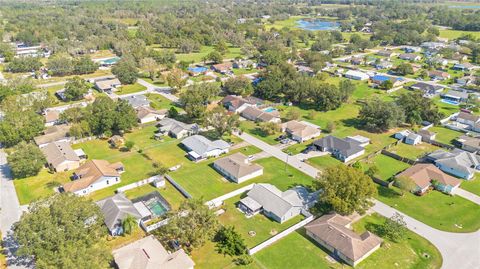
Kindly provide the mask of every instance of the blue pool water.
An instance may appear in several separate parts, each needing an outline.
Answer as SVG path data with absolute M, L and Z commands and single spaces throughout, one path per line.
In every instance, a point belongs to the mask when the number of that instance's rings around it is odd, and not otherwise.
M 151 210 L 151 212 L 156 216 L 161 216 L 165 214 L 168 210 L 168 208 L 162 204 L 162 202 L 158 200 L 155 200 L 145 205 Z
M 467 9 L 480 9 L 480 5 L 451 5 L 453 6 L 449 6 L 449 8 Z
M 195 73 L 202 73 L 207 71 L 208 69 L 208 68 L 201 66 L 197 66 L 195 67 L 189 67 L 188 70 Z
M 441 99 L 442 102 L 453 105 L 458 105 L 460 104 L 456 101 L 445 99 Z
M 302 19 L 297 21 L 298 27 L 299 28 L 306 30 L 312 31 L 321 30 L 335 30 L 339 29 L 340 25 L 338 22 L 330 21 L 326 21 L 317 19 L 311 20 L 306 20 Z
M 276 111 L 276 109 L 272 107 L 267 107 L 269 108 L 265 108 L 263 111 L 268 113 Z
M 101 61 L 105 64 L 107 64 L 111 65 L 117 63 L 120 59 L 120 57 L 114 57 Z

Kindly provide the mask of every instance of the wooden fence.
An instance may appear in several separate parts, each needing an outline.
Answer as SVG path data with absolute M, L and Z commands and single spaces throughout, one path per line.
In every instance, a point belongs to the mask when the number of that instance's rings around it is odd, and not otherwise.
M 408 159 L 410 158 L 403 157 L 397 154 L 390 152 L 386 150 L 382 150 L 381 152 L 382 154 L 390 157 L 402 162 L 412 165 L 416 164 L 417 162 L 416 160 Z

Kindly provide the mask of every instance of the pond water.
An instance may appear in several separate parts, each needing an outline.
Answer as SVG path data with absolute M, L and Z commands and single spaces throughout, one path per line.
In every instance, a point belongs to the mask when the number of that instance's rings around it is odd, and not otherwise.
M 328 21 L 317 19 L 312 19 L 304 20 L 306 19 L 302 19 L 297 21 L 298 28 L 311 31 L 322 30 L 338 30 L 340 26 L 341 25 L 337 22 L 333 21 Z
M 453 6 L 449 6 L 449 8 L 467 9 L 480 9 L 480 5 L 451 5 Z

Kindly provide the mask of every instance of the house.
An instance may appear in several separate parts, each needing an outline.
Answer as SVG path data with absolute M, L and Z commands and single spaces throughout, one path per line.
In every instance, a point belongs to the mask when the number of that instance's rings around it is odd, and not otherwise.
M 476 67 L 472 64 L 467 62 L 463 63 L 456 63 L 452 68 L 453 70 L 464 71 L 469 71 Z
M 302 210 L 306 210 L 312 206 L 316 201 L 317 195 L 314 193 L 309 193 L 305 187 L 298 186 L 283 192 L 273 185 L 262 183 L 256 183 L 253 187 L 247 194 L 245 198 L 241 199 L 238 204 L 238 208 L 248 216 L 251 216 L 260 213 L 280 223 L 284 222 L 301 214 Z
M 281 122 L 280 113 L 276 110 L 275 109 L 270 111 L 262 110 L 252 106 L 248 106 L 240 113 L 242 117 L 243 117 L 249 120 L 257 122 L 268 122 L 279 123 Z
M 413 53 L 404 53 L 399 55 L 399 59 L 410 61 L 417 61 L 421 60 L 421 56 Z
M 183 249 L 180 249 L 172 253 L 168 252 L 158 240 L 152 235 L 147 236 L 127 245 L 113 251 L 113 255 L 117 269 L 155 269 L 159 268 L 164 269 L 193 269 L 195 264 L 191 258 L 185 253 Z
M 121 99 L 126 101 L 135 109 L 142 107 L 150 106 L 150 102 L 145 95 L 141 95 L 132 95 L 125 97 L 121 98 Z
M 222 174 L 226 178 L 237 183 L 242 183 L 248 180 L 263 174 L 263 167 L 257 164 L 251 163 L 249 160 L 249 158 L 241 153 L 236 153 L 217 160 L 213 163 L 213 167 Z
M 359 135 L 354 135 L 356 136 L 347 136 L 345 139 L 346 141 L 358 143 L 361 147 L 365 147 L 371 143 L 369 142 L 371 142 L 369 138 Z
M 378 69 L 389 69 L 393 67 L 393 63 L 389 61 L 384 61 L 382 60 L 374 64 L 375 68 Z
M 216 64 L 211 67 L 213 71 L 214 71 L 221 74 L 231 74 L 232 72 L 232 64 L 230 63 L 223 63 L 219 64 Z
M 123 227 L 123 220 L 127 218 L 127 216 L 131 216 L 138 221 L 141 219 L 141 215 L 130 200 L 122 193 L 117 193 L 116 195 L 106 198 L 95 203 L 100 207 L 100 208 L 104 216 L 104 221 L 106 226 L 110 232 L 111 235 L 116 236 L 124 234 Z
M 143 124 L 160 120 L 166 117 L 168 111 L 167 109 L 157 110 L 154 109 L 148 106 L 142 106 L 136 109 L 136 111 L 139 122 Z
M 292 139 L 300 143 L 304 143 L 303 142 L 314 138 L 320 136 L 321 132 L 320 128 L 311 124 L 305 122 L 301 122 L 294 120 L 290 121 L 282 124 L 282 132 L 286 132 Z
M 424 92 L 425 95 L 433 96 L 438 94 L 443 91 L 444 88 L 442 86 L 429 84 L 424 82 L 417 82 L 409 87 L 409 89 L 414 90 L 419 90 L 423 92 Z
M 222 140 L 211 141 L 205 137 L 200 135 L 194 135 L 184 139 L 181 144 L 187 149 L 189 158 L 195 161 L 199 161 L 208 158 L 213 157 L 217 157 L 223 154 L 228 153 L 230 146 L 230 144 Z
M 441 42 L 423 42 L 421 45 L 421 47 L 427 50 L 437 50 L 446 47 L 446 44 Z
M 34 138 L 35 144 L 41 148 L 46 145 L 53 142 L 69 142 L 73 140 L 73 139 L 74 138 L 69 136 L 69 131 L 71 126 L 66 124 L 62 124 L 58 125 L 55 125 L 48 127 L 44 130 L 43 135 L 38 136 Z
M 392 82 L 392 86 L 395 87 L 396 87 L 402 84 L 405 80 L 399 77 L 397 77 L 389 76 L 385 75 L 378 74 L 371 77 L 371 82 L 377 87 L 378 87 L 382 86 L 384 82 L 389 80 Z
M 369 76 L 365 73 L 358 71 L 352 70 L 348 70 L 344 75 L 344 77 L 355 80 L 365 80 L 369 79 Z
M 467 59 L 468 61 L 468 56 L 464 54 L 458 53 L 456 53 L 452 55 L 451 59 L 455 61 L 462 62 L 466 61 Z
M 233 95 L 227 95 L 227 96 L 223 98 L 220 102 L 221 104 L 231 112 L 240 113 L 246 108 L 250 106 L 258 107 L 259 106 L 263 104 L 263 101 L 260 99 L 252 96 L 246 97 L 237 96 Z
M 460 147 L 462 149 L 469 152 L 475 153 L 480 151 L 480 137 L 473 137 L 465 135 L 462 135 L 455 140 L 456 142 Z
M 48 127 L 52 126 L 59 123 L 60 121 L 60 112 L 59 112 L 56 110 L 52 110 L 48 109 L 50 110 L 46 110 L 44 114 L 45 122 L 45 126 Z
M 404 140 L 404 143 L 411 145 L 415 145 L 420 144 L 422 140 L 422 136 L 414 133 L 411 133 L 407 135 Z
M 442 93 L 442 98 L 448 101 L 452 101 L 458 103 L 465 102 L 467 101 L 469 96 L 468 92 L 464 91 L 456 90 L 449 90 L 447 93 L 443 94 Z
M 350 63 L 354 65 L 360 65 L 364 62 L 364 58 L 360 57 L 353 57 L 350 59 Z
M 403 50 L 407 53 L 417 53 L 422 51 L 422 48 L 417 46 L 407 46 L 403 47 Z
M 232 67 L 238 69 L 256 68 L 257 66 L 257 65 L 254 61 L 250 60 L 238 59 L 240 60 L 237 60 L 233 61 Z
M 297 65 L 296 68 L 298 73 L 302 75 L 310 76 L 314 76 L 315 74 L 314 70 L 310 67 L 301 65 Z
M 53 142 L 46 145 L 40 149 L 44 155 L 47 161 L 47 166 L 53 171 L 58 172 L 71 170 L 76 169 L 80 166 L 80 159 L 72 148 L 68 142 Z
M 451 77 L 449 73 L 442 71 L 436 70 L 432 70 L 427 72 L 428 76 L 433 80 L 443 80 L 450 79 Z
M 400 140 L 404 140 L 409 134 L 413 133 L 412 131 L 408 130 L 404 130 L 397 132 L 392 136 L 396 139 Z
M 421 136 L 421 140 L 427 142 L 435 140 L 436 136 L 436 133 L 434 132 L 432 132 L 427 129 L 421 129 L 416 133 Z
M 197 134 L 199 130 L 199 126 L 196 124 L 187 124 L 176 120 L 171 118 L 164 118 L 158 122 L 158 131 L 160 134 L 167 135 L 167 134 L 175 138 L 179 139 L 192 135 Z
M 62 186 L 63 191 L 70 192 L 80 195 L 86 195 L 95 191 L 120 183 L 120 174 L 124 172 L 124 165 L 120 162 L 111 164 L 107 161 L 103 160 L 90 160 L 85 163 L 75 170 L 73 177 L 73 181 L 67 183 Z
M 96 89 L 97 89 L 101 92 L 111 92 L 115 90 L 120 86 L 122 85 L 118 78 L 106 78 L 104 79 L 96 80 L 94 84 Z
M 460 185 L 461 181 L 458 179 L 444 173 L 438 168 L 432 164 L 427 164 L 423 163 L 421 164 L 417 164 L 405 170 L 396 176 L 398 178 L 405 177 L 410 179 L 416 184 L 416 188 L 411 192 L 413 192 L 419 195 L 422 195 L 427 192 L 430 187 L 432 186 L 436 189 L 445 193 L 450 193 Z
M 475 115 L 470 113 L 465 113 L 467 112 L 460 111 L 456 117 L 457 118 L 455 118 L 457 122 L 467 125 L 472 129 L 480 122 L 480 116 Z
M 427 160 L 432 162 L 441 170 L 446 173 L 462 178 L 469 180 L 472 179 L 475 173 L 480 167 L 480 156 L 460 149 L 454 149 L 449 152 L 442 150 L 438 150 L 431 153 L 427 156 Z
M 434 57 L 430 58 L 426 61 L 429 63 L 436 65 L 444 66 L 448 65 L 448 60 L 443 58 L 437 57 Z
M 391 50 L 381 50 L 377 52 L 376 55 L 389 58 L 393 57 L 399 54 Z
M 342 139 L 329 135 L 313 142 L 313 144 L 317 150 L 324 152 L 329 152 L 336 158 L 344 162 L 347 162 L 364 154 L 366 150 L 357 142 L 353 141 L 349 141 Z
M 371 232 L 367 231 L 360 235 L 359 235 L 350 229 L 351 220 L 336 213 L 333 213 L 324 215 L 317 219 L 305 225 L 306 233 L 309 237 L 328 250 L 335 256 L 339 258 L 350 266 L 355 266 L 377 250 L 379 249 L 383 240 Z
M 470 75 L 459 78 L 456 78 L 456 83 L 462 86 L 468 86 L 476 83 L 478 78 L 475 76 Z

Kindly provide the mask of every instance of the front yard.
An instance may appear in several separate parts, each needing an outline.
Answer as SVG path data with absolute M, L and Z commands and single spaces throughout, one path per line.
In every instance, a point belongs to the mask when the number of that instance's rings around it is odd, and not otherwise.
M 17 194 L 20 204 L 23 205 L 31 203 L 33 201 L 43 197 L 47 197 L 53 195 L 55 192 L 55 188 L 62 184 L 70 181 L 71 172 L 64 172 L 52 174 L 48 170 L 48 169 L 43 168 L 37 176 L 30 177 L 21 179 L 16 179 L 13 181 Z
M 432 191 L 422 196 L 417 196 L 410 193 L 406 193 L 400 197 L 398 188 L 388 188 L 377 186 L 378 190 L 378 195 L 377 199 L 386 204 L 434 228 L 445 231 L 452 232 L 464 232 L 464 233 L 477 231 L 480 227 L 480 206 L 459 196 L 450 196 L 437 191 Z
M 324 156 L 316 157 L 311 158 L 306 161 L 309 164 L 319 169 L 319 170 L 323 170 L 327 168 L 336 166 L 341 165 L 344 163 L 342 162 L 337 159 L 333 157 L 329 154 Z
M 461 187 L 463 189 L 470 192 L 480 196 L 480 174 L 479 175 L 478 172 L 472 180 L 462 180 Z
M 117 95 L 121 95 L 135 93 L 140 92 L 146 90 L 146 87 L 142 85 L 137 82 L 137 83 L 126 85 L 122 85 L 119 89 L 119 90 L 115 92 Z

